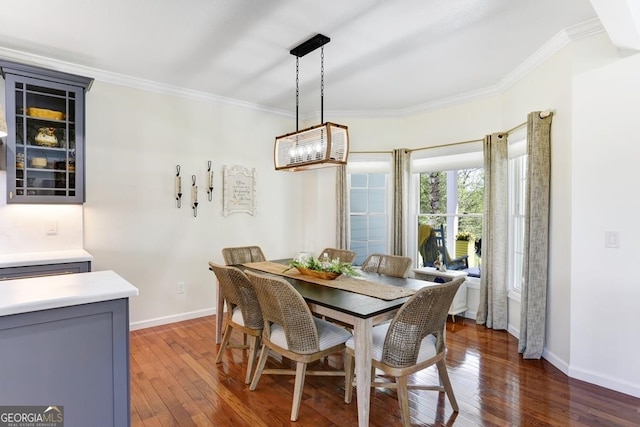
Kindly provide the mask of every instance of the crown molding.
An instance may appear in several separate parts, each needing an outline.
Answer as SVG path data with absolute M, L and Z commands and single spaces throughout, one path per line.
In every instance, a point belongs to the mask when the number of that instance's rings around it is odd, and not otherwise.
M 498 92 L 503 92 L 510 88 L 572 42 L 585 38 L 604 31 L 604 28 L 598 19 L 593 19 L 583 23 L 573 26 L 561 31 L 500 81 L 497 85 Z
M 514 85 L 571 42 L 605 31 L 600 21 L 595 18 L 561 31 L 495 85 L 403 109 L 389 110 L 375 110 L 325 111 L 325 116 L 364 118 L 397 118 L 445 108 L 500 94 Z M 10 49 L 0 47 L 0 58 L 41 66 L 60 71 L 91 77 L 98 81 L 157 93 L 170 95 L 212 104 L 236 106 L 242 108 L 290 117 L 295 117 L 294 112 L 271 108 L 256 104 L 203 92 L 115 73 Z M 319 116 L 318 111 L 305 115 L 304 119 Z
M 170 95 L 211 104 L 224 105 L 231 105 L 252 110 L 287 116 L 294 117 L 292 112 L 270 108 L 260 105 L 239 100 L 215 95 L 203 92 L 156 82 L 80 65 L 51 58 L 0 47 L 0 58 L 32 65 L 44 67 L 54 70 L 90 77 L 97 81 L 162 94 Z
M 407 115 L 436 110 L 487 97 L 498 95 L 510 88 L 529 74 L 570 43 L 599 33 L 604 32 L 604 28 L 598 19 L 594 18 L 561 31 L 557 34 L 501 80 L 495 85 L 478 90 L 465 93 L 433 102 L 423 104 L 401 110 L 399 115 Z

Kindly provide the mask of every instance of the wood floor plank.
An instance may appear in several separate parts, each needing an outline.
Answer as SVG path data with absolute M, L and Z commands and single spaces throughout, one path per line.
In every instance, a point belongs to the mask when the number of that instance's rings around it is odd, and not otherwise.
M 357 425 L 357 407 L 355 398 L 351 404 L 344 404 L 344 379 L 337 377 L 306 377 L 298 422 L 289 421 L 293 388 L 293 376 L 263 375 L 256 391 L 249 391 L 243 380 L 248 358 L 246 350 L 232 349 L 226 350 L 221 363 L 216 365 L 215 316 L 207 317 L 131 332 L 131 419 L 133 427 L 164 426 L 228 426 L 253 427 L 276 426 L 315 427 Z M 420 390 L 410 391 L 410 410 L 412 426 L 489 426 L 628 427 L 640 425 L 640 399 L 569 378 L 545 360 L 524 360 L 517 352 L 518 340 L 504 331 L 494 331 L 459 318 L 447 324 L 447 362 L 449 374 L 460 408 L 459 414 L 454 412 L 444 394 Z M 372 389 L 370 426 L 385 427 L 400 424 L 399 408 L 395 392 L 387 389 Z M 437 371 L 433 368 L 411 376 L 410 383 L 438 383 Z M 332 356 L 326 361 L 318 362 L 315 368 L 342 369 L 342 358 Z M 280 367 L 288 363 L 269 359 L 267 367 Z M 232 341 L 241 342 L 241 335 L 233 335 Z

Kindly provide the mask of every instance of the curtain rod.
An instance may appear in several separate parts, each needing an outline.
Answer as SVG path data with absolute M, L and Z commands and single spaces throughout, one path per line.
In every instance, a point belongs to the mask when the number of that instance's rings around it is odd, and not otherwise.
M 543 119 L 556 112 L 554 111 L 556 110 L 544 110 L 539 113 L 540 120 L 541 119 Z M 508 135 L 517 130 L 527 125 L 527 121 L 525 121 L 507 131 L 506 134 Z
M 349 153 L 352 154 L 391 154 L 394 152 L 392 151 L 351 151 L 350 149 Z
M 423 150 L 454 146 L 459 145 L 472 143 L 477 142 L 481 142 L 484 140 L 482 139 L 476 139 L 474 140 L 470 140 L 457 142 L 446 144 L 442 144 L 433 146 L 410 149 L 409 150 L 410 152 Z
M 485 139 L 476 139 L 474 140 L 470 140 L 432 146 L 427 147 L 415 148 L 411 149 L 407 148 L 409 152 L 453 146 L 477 142 L 481 142 Z M 386 154 L 393 153 L 393 151 L 352 151 L 349 153 L 362 154 Z M 527 125 L 527 120 L 526 122 L 521 123 L 505 132 L 508 135 L 521 128 Z M 544 110 L 539 113 L 539 117 L 543 119 L 556 112 L 553 110 Z
M 527 124 L 526 120 L 525 122 L 521 123 L 518 125 L 510 129 L 505 133 L 508 135 L 509 135 L 515 131 L 520 129 L 526 126 Z

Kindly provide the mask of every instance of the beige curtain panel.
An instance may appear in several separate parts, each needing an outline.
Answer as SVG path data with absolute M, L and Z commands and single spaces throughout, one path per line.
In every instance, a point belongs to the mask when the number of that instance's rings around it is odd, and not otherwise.
M 336 248 L 341 249 L 348 249 L 350 236 L 349 235 L 349 212 L 348 197 L 347 178 L 346 165 L 339 165 L 336 169 Z
M 523 272 L 524 282 L 521 298 L 521 321 L 518 351 L 527 359 L 539 359 L 542 355 L 544 344 L 548 277 L 549 243 L 550 177 L 551 156 L 550 151 L 552 113 L 533 112 L 528 115 L 527 128 L 527 184 L 525 214 L 524 259 Z
M 394 149 L 393 154 L 394 173 L 393 176 L 394 182 L 392 219 L 393 223 L 392 250 L 392 254 L 396 255 L 405 256 L 406 252 L 407 218 L 406 220 L 405 215 L 408 211 L 407 195 L 409 194 L 410 166 L 410 151 L 407 149 Z
M 485 202 L 482 244 L 483 266 L 480 287 L 480 298 L 476 320 L 477 324 L 482 324 L 493 329 L 507 329 L 508 323 L 507 277 L 508 215 L 508 147 L 506 134 L 495 133 L 484 138 Z

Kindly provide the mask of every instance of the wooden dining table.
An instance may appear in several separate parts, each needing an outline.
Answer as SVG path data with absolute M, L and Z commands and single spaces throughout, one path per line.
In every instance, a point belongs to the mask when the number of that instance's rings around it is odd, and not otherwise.
M 304 298 L 312 312 L 353 326 L 356 376 L 356 389 L 358 416 L 358 425 L 362 427 L 369 425 L 371 369 L 372 333 L 372 326 L 392 319 L 396 312 L 409 297 L 405 296 L 391 300 L 386 300 L 319 284 L 308 281 L 305 276 L 285 277 Z M 409 278 L 399 278 L 373 273 L 359 271 L 363 280 L 380 284 L 409 289 L 416 290 L 426 286 L 435 286 L 437 283 Z M 217 324 L 216 339 L 220 343 L 223 317 L 216 315 Z M 223 296 L 218 285 L 218 298 L 217 313 L 223 313 Z M 264 274 L 265 272 L 243 265 L 237 265 L 242 269 L 251 269 Z M 282 265 L 284 271 L 288 260 L 275 260 Z

